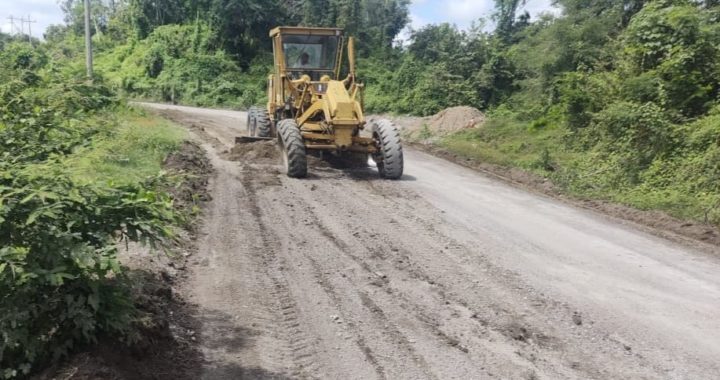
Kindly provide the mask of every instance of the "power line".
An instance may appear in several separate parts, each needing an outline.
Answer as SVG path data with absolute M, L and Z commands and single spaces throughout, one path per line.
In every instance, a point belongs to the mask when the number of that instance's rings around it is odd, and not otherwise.
M 18 28 L 16 22 L 19 22 L 20 26 L 19 29 L 19 33 L 21 36 L 26 35 L 25 30 L 25 24 L 27 24 L 28 30 L 27 36 L 30 41 L 32 37 L 31 25 L 38 22 L 36 20 L 32 20 L 32 18 L 28 15 L 27 20 L 23 17 L 18 18 L 11 15 L 7 18 L 10 20 L 10 34 L 14 35 L 18 34 Z

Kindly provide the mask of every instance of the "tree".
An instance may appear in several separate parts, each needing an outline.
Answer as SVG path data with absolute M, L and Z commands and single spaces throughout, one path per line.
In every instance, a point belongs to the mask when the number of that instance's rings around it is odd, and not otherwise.
M 505 42 L 509 42 L 516 30 L 517 21 L 516 14 L 518 7 L 525 4 L 525 0 L 495 0 L 495 13 L 493 17 L 497 24 L 496 31 L 499 38 Z M 520 25 L 525 25 L 528 23 L 529 15 L 523 15 L 523 19 Z

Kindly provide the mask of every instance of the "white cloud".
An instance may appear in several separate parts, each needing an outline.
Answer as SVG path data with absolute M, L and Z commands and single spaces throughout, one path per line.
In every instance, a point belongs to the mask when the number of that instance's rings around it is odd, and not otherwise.
M 400 42 L 404 43 L 410 39 L 410 34 L 411 30 L 417 30 L 430 23 L 419 15 L 411 13 L 409 16 L 410 20 L 409 24 L 400 32 L 396 39 Z M 423 2 L 427 0 L 419 0 Z
M 445 2 L 445 6 L 441 11 L 449 22 L 457 24 L 461 28 L 467 27 L 471 22 L 483 17 L 489 17 L 493 11 L 494 5 L 493 1 L 487 0 L 478 1 L 476 0 L 451 0 Z

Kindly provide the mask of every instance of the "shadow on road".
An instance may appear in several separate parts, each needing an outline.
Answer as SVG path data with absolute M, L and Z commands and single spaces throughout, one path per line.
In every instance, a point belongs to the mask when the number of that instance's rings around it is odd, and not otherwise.
M 257 332 L 242 326 L 242 322 L 229 315 L 216 311 L 202 309 L 185 301 L 172 292 L 171 282 L 156 273 L 143 270 L 131 270 L 128 275 L 142 283 L 137 307 L 141 313 L 138 317 L 140 339 L 129 345 L 111 337 L 104 337 L 97 343 L 73 355 L 61 365 L 51 367 L 31 378 L 36 380 L 55 379 L 91 380 L 100 379 L 125 380 L 165 380 L 228 379 L 292 379 L 286 375 L 251 366 L 246 367 L 222 358 L 232 358 L 234 354 L 246 348 Z M 222 354 L 214 358 L 207 357 L 202 348 Z

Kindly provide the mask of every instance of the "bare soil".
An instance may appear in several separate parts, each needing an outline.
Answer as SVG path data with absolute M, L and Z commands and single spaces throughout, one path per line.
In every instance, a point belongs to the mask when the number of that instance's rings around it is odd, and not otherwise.
M 202 356 L 197 379 L 383 378 L 414 379 L 479 378 L 548 379 L 714 379 L 720 376 L 720 322 L 716 319 L 720 304 L 719 257 L 705 253 L 717 247 L 678 244 L 652 235 L 632 225 L 531 192 L 518 189 L 492 177 L 409 148 L 405 150 L 406 174 L 401 181 L 380 181 L 374 168 L 339 169 L 321 160 L 312 160 L 309 179 L 299 180 L 285 177 L 272 157 L 260 163 L 249 145 L 232 152 L 234 137 L 244 132 L 245 113 L 147 104 L 190 128 L 202 142 L 214 169 L 208 189 L 212 199 L 205 207 L 202 226 L 188 263 L 188 279 L 175 287 L 192 306 L 190 315 L 198 324 L 196 347 Z
M 280 158 L 277 142 L 273 140 L 267 140 L 265 141 L 259 141 L 248 143 L 242 143 L 234 146 L 226 153 L 221 154 L 222 158 L 227 160 L 234 161 L 252 162 L 260 164 L 275 164 L 279 162 Z
M 463 129 L 476 128 L 481 127 L 485 120 L 485 116 L 482 112 L 475 108 L 466 106 L 459 106 L 446 109 L 432 116 L 426 117 L 396 116 L 388 117 L 402 128 L 403 136 L 411 140 L 426 144 L 430 144 L 437 141 L 443 136 Z
M 430 118 L 428 123 L 431 131 L 436 131 L 442 133 L 446 133 L 455 132 L 462 129 L 473 128 L 485 121 L 485 117 L 483 113 L 476 108 L 465 106 L 458 106 L 445 109 Z

